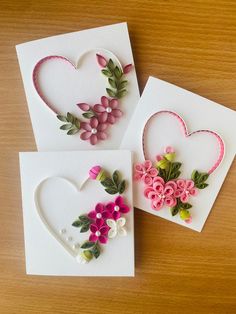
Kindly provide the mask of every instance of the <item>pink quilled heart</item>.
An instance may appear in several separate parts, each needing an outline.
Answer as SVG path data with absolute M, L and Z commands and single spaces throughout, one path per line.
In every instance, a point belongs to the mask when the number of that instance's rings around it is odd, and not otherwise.
M 216 138 L 219 144 L 219 153 L 217 158 L 215 162 L 212 166 L 207 172 L 210 174 L 214 172 L 219 166 L 223 159 L 225 151 L 225 146 L 223 141 L 221 137 L 215 132 L 211 130 L 206 129 L 196 130 L 198 131 L 188 132 L 188 130 L 186 124 L 182 117 L 181 117 L 176 113 L 172 111 L 164 110 L 157 112 L 150 117 L 147 121 L 145 125 L 143 130 L 142 141 L 143 154 L 146 161 L 148 159 L 145 147 L 145 142 L 144 137 L 145 139 L 145 134 L 147 131 L 148 126 L 151 120 L 163 114 L 167 114 L 172 116 L 177 119 L 177 120 L 180 124 L 184 132 L 184 136 L 187 137 L 194 136 L 194 134 L 200 133 L 205 134 L 209 134 Z

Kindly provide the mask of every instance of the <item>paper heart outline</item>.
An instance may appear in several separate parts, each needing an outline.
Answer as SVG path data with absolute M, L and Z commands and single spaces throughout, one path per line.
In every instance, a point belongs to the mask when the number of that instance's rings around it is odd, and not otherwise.
M 50 60 L 54 59 L 58 59 L 66 62 L 76 70 L 79 70 L 79 65 L 82 61 L 83 58 L 89 53 L 95 51 L 102 51 L 111 55 L 116 61 L 118 65 L 122 68 L 122 66 L 118 58 L 115 54 L 108 50 L 103 48 L 95 48 L 87 51 L 86 51 L 80 55 L 75 63 L 71 61 L 70 60 L 70 59 L 66 57 L 58 55 L 50 55 L 43 58 L 38 61 L 34 67 L 32 75 L 33 83 L 35 89 L 37 93 L 43 102 L 51 111 L 57 115 L 60 114 L 55 107 L 56 106 L 52 104 L 47 100 L 38 83 L 38 75 L 41 65 Z
M 221 163 L 224 157 L 225 153 L 225 145 L 223 141 L 223 140 L 219 134 L 211 130 L 207 129 L 202 129 L 191 132 L 189 132 L 186 124 L 184 120 L 180 115 L 175 112 L 168 110 L 161 110 L 151 115 L 146 122 L 143 129 L 142 138 L 142 148 L 144 159 L 147 160 L 147 154 L 145 150 L 145 135 L 147 131 L 148 125 L 152 119 L 161 114 L 166 113 L 164 114 L 169 114 L 175 117 L 180 123 L 184 131 L 184 135 L 186 138 L 192 136 L 197 133 L 208 133 L 215 137 L 219 143 L 220 151 L 217 159 L 213 166 L 207 171 L 209 175 L 210 174 L 213 173 L 219 166 Z
M 59 242 L 63 247 L 72 257 L 76 258 L 78 254 L 78 252 L 73 250 L 70 246 L 66 245 L 65 243 L 60 237 L 53 229 L 50 224 L 44 216 L 43 211 L 40 204 L 39 197 L 40 190 L 45 182 L 50 180 L 53 179 L 61 179 L 78 192 L 80 192 L 82 187 L 82 185 L 79 187 L 71 180 L 67 178 L 58 176 L 51 176 L 53 177 L 48 177 L 44 179 L 39 183 L 35 189 L 34 194 L 34 201 L 36 209 L 37 212 L 42 222 L 47 229 L 51 236 Z

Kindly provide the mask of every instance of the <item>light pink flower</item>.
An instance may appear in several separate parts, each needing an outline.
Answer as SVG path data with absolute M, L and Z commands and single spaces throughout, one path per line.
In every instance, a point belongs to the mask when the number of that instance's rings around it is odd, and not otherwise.
M 132 70 L 133 66 L 132 64 L 127 64 L 127 65 L 123 67 L 123 73 L 126 74 L 127 74 Z
M 165 149 L 165 153 L 170 154 L 170 153 L 174 153 L 175 152 L 173 147 L 169 146 L 168 145 Z
M 135 172 L 134 173 L 134 179 L 137 180 L 142 180 L 144 181 L 146 185 L 151 185 L 153 181 L 154 180 L 152 179 L 158 175 L 158 171 L 157 169 L 153 167 L 152 163 L 150 160 L 146 160 L 143 164 L 136 164 L 134 168 Z
M 157 176 L 153 180 L 152 186 L 149 186 L 145 188 L 144 193 L 145 197 L 152 200 L 152 208 L 156 210 L 160 210 L 163 206 L 171 207 L 175 206 L 177 202 L 174 194 L 176 190 L 177 186 L 175 182 L 173 181 L 168 181 L 166 184 L 164 181 L 161 177 Z
M 103 140 L 107 139 L 107 135 L 104 131 L 106 130 L 108 125 L 105 123 L 99 123 L 98 119 L 95 117 L 94 117 L 90 119 L 90 122 L 81 122 L 81 128 L 86 131 L 82 133 L 81 132 L 80 138 L 83 140 L 90 140 L 91 145 L 95 145 L 98 141 L 99 140 Z
M 193 180 L 178 179 L 176 182 L 177 184 L 177 188 L 175 192 L 175 197 L 180 198 L 181 202 L 185 203 L 188 202 L 189 197 L 192 196 L 196 196 L 198 192 L 197 188 L 194 187 L 194 183 Z
M 116 109 L 118 108 L 118 101 L 117 99 L 113 99 L 109 100 L 106 96 L 102 96 L 101 99 L 101 104 L 98 104 L 94 105 L 94 111 L 99 114 L 99 121 L 103 123 L 106 122 L 113 124 L 116 122 L 117 118 L 121 117 L 123 113 L 122 112 L 120 109 Z
M 106 209 L 110 214 L 111 217 L 115 220 L 116 220 L 121 217 L 121 213 L 125 214 L 129 212 L 130 210 L 129 206 L 127 206 L 124 202 L 124 201 L 123 197 L 119 196 L 115 199 L 115 202 L 111 202 L 106 205 Z
M 96 54 L 97 61 L 99 65 L 103 68 L 106 67 L 107 63 L 107 61 L 104 56 L 100 55 L 101 54 Z

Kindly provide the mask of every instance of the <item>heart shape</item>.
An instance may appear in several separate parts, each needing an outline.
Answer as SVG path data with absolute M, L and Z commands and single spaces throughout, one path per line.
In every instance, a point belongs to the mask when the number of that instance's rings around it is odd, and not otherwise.
M 148 119 L 144 127 L 142 137 L 142 141 L 143 153 L 145 160 L 149 159 L 147 156 L 147 141 L 149 147 L 153 147 L 153 136 L 152 138 L 152 142 L 147 140 L 146 137 L 152 122 L 156 122 L 157 118 L 164 117 L 164 121 L 159 126 L 155 125 L 155 129 L 150 131 L 152 135 L 158 129 L 160 134 L 159 137 L 159 143 L 161 142 L 160 146 L 165 146 L 158 149 L 156 149 L 156 154 L 164 151 L 164 147 L 168 146 L 172 146 L 177 149 L 181 140 L 178 133 L 178 129 L 174 128 L 174 135 L 171 129 L 173 122 L 172 118 L 180 124 L 182 133 L 186 141 L 191 139 L 191 146 L 196 143 L 193 143 L 193 138 L 197 139 L 197 145 L 198 148 L 195 153 L 200 149 L 202 143 L 205 145 L 204 149 L 202 154 L 204 158 L 201 166 L 203 165 L 205 160 L 208 165 L 208 169 L 202 169 L 210 174 L 214 172 L 219 166 L 223 159 L 225 151 L 225 146 L 223 141 L 221 137 L 215 132 L 211 130 L 205 129 L 198 130 L 193 132 L 189 132 L 187 128 L 186 124 L 182 117 L 172 111 L 164 110 L 155 113 Z M 193 162 L 194 159 L 190 150 L 188 160 L 189 162 L 191 157 L 191 163 L 194 164 L 192 170 L 198 169 Z M 218 153 L 214 152 L 218 149 Z M 167 119 L 164 115 L 169 117 Z M 211 146 L 214 149 L 210 149 Z M 200 157 L 198 153 L 198 159 Z M 181 157 L 180 160 L 184 160 Z M 208 153 L 205 151 L 208 150 Z M 172 143 L 169 141 L 173 141 Z
M 44 103 L 51 111 L 57 115 L 62 113 L 59 111 L 63 110 L 64 106 L 67 106 L 66 112 L 69 111 L 74 111 L 68 109 L 68 106 L 74 106 L 78 102 L 78 98 L 77 91 L 78 90 L 77 83 L 78 78 L 77 73 L 73 70 L 80 70 L 82 65 L 83 60 L 89 53 L 95 51 L 111 58 L 122 68 L 122 66 L 119 60 L 111 51 L 101 48 L 95 48 L 97 49 L 92 49 L 85 52 L 79 57 L 76 63 L 74 63 L 67 58 L 63 56 L 57 55 L 53 55 L 47 56 L 38 61 L 33 70 L 32 78 L 35 89 L 40 97 Z M 101 86 L 98 84 L 91 85 L 83 77 L 81 81 L 81 91 L 85 89 L 94 87 L 96 90 L 96 85 L 98 85 L 99 91 L 101 91 L 98 98 L 100 98 L 105 89 L 105 85 L 102 91 Z M 44 74 L 43 78 L 39 78 L 41 73 L 48 65 L 52 66 L 53 73 L 57 73 L 52 78 L 48 78 L 47 71 Z M 94 76 L 93 69 L 88 68 L 89 75 Z M 71 90 L 66 96 L 66 88 L 71 88 Z M 95 94 L 90 92 L 87 93 L 89 98 Z M 53 97 L 45 96 L 50 93 L 54 94 Z M 59 81 L 59 87 L 57 87 L 55 81 Z M 69 79 L 71 79 L 71 86 L 68 86 Z M 59 67 L 63 64 L 63 68 Z M 100 68 L 99 70 L 99 76 L 100 74 Z M 57 107 L 59 106 L 61 110 Z M 56 100 L 49 99 L 51 98 Z M 61 64 L 59 63 L 64 62 Z
M 44 186 L 52 180 L 54 181 L 52 190 L 62 189 L 60 194 L 64 195 L 65 191 L 65 187 L 59 183 L 57 187 L 55 180 L 61 181 L 67 185 L 70 189 L 72 188 L 71 192 L 78 193 L 83 186 L 79 187 L 70 180 L 66 178 L 62 177 L 48 177 L 40 182 L 36 188 L 34 194 L 34 200 L 36 209 L 39 216 L 42 222 L 49 232 L 64 248 L 71 256 L 76 257 L 79 251 L 79 247 L 78 242 L 73 240 L 77 238 L 77 230 L 71 226 L 72 221 L 81 213 L 77 209 L 75 210 L 67 209 L 69 210 L 65 212 L 66 204 L 61 204 L 57 205 L 61 208 L 55 208 L 53 203 L 49 211 L 45 210 L 46 206 L 42 206 L 41 202 L 40 197 L 41 192 Z M 45 202 L 50 202 L 50 196 L 45 198 Z

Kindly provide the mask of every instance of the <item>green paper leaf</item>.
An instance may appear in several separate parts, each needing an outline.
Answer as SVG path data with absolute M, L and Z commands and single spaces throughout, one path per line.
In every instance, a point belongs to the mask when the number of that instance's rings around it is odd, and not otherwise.
M 67 121 L 73 123 L 74 119 L 73 115 L 71 113 L 67 112 Z
M 177 205 L 171 208 L 170 209 L 172 217 L 173 216 L 177 215 L 179 211 L 178 203 Z
M 57 115 L 57 117 L 60 121 L 65 122 L 67 122 L 67 118 L 65 116 L 61 115 Z
M 116 188 L 106 188 L 105 191 L 109 194 L 113 195 L 119 192 L 117 190 Z
M 83 233 L 88 231 L 90 227 L 90 223 L 86 223 L 88 224 L 83 224 L 83 226 L 81 228 L 80 232 Z
M 83 222 L 79 220 L 77 220 L 73 222 L 72 225 L 72 226 L 77 227 L 81 227 L 83 224 Z
M 191 178 L 195 183 L 200 177 L 200 175 L 198 171 L 196 170 L 195 169 L 192 173 Z
M 173 162 L 171 166 L 172 171 L 177 172 L 175 171 L 179 170 L 182 164 L 179 162 Z
M 91 251 L 95 258 L 97 259 L 100 255 L 100 247 L 99 249 L 98 245 L 95 245 L 92 249 Z
M 112 179 L 115 185 L 118 186 L 119 182 L 119 174 L 117 170 L 113 172 Z
M 108 88 L 106 88 L 107 94 L 111 97 L 116 97 L 116 93 L 112 90 Z
M 95 243 L 90 241 L 85 241 L 81 246 L 82 249 L 86 249 L 91 248 L 95 245 Z
M 124 180 L 122 181 L 121 182 L 118 187 L 119 193 L 120 194 L 121 194 L 125 191 L 126 185 L 126 181 Z
M 73 135 L 77 133 L 78 133 L 79 130 L 77 128 L 74 128 L 70 129 L 67 133 L 67 135 Z
M 181 208 L 186 210 L 191 208 L 192 206 L 192 205 L 188 203 L 184 203 L 180 202 L 182 203 L 178 206 Z
M 86 112 L 82 114 L 83 117 L 89 119 L 94 118 L 92 117 L 96 117 L 95 116 L 94 112 L 88 111 L 90 112 Z
M 120 79 L 122 77 L 123 73 L 119 67 L 117 65 L 114 70 L 114 74 L 117 79 Z
M 178 178 L 181 173 L 180 171 L 177 171 L 173 173 L 172 172 L 168 179 L 169 180 L 173 180 Z
M 65 124 L 60 127 L 61 130 L 69 130 L 72 126 L 72 125 L 70 122 L 69 124 Z
M 109 59 L 107 66 L 107 67 L 112 73 L 113 69 L 114 71 L 115 65 L 112 59 Z
M 83 223 L 87 223 L 91 221 L 90 220 L 87 215 L 80 215 L 79 218 Z
M 202 189 L 206 188 L 209 184 L 205 183 L 200 183 L 195 185 L 198 189 Z
M 108 81 L 111 87 L 115 89 L 117 88 L 115 80 L 114 80 L 111 78 L 109 78 Z
M 158 167 L 159 175 L 161 177 L 165 180 L 163 181 L 166 181 L 166 173 L 165 169 L 162 169 Z
M 127 94 L 127 90 L 123 89 L 124 90 L 119 90 L 116 95 L 117 98 L 119 99 L 123 97 Z
M 201 173 L 200 175 L 199 182 L 203 183 L 204 182 L 208 179 L 209 175 L 208 173 Z
M 102 69 L 101 72 L 107 77 L 112 77 L 112 73 L 110 71 L 106 69 Z
M 101 184 L 105 187 L 114 187 L 114 183 L 111 178 L 106 178 L 105 180 L 101 181 Z
M 78 130 L 79 128 L 80 130 L 80 122 L 76 117 L 75 120 L 74 124 Z
M 125 88 L 127 86 L 128 82 L 129 81 L 125 80 L 121 82 L 120 82 L 118 86 L 118 89 L 121 90 Z

